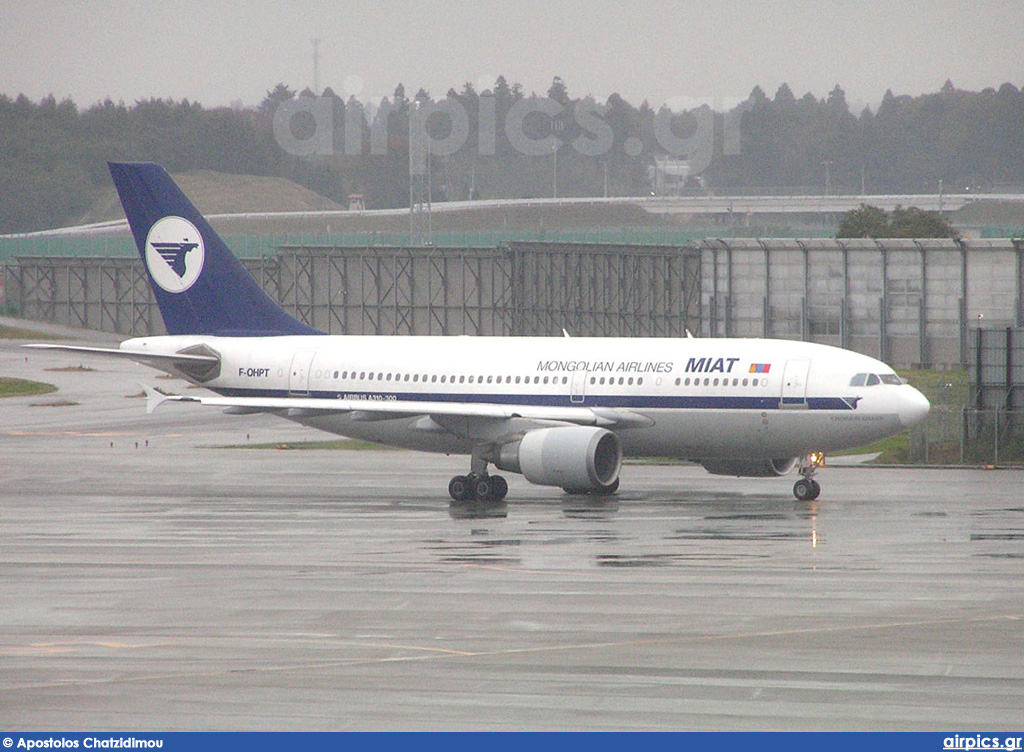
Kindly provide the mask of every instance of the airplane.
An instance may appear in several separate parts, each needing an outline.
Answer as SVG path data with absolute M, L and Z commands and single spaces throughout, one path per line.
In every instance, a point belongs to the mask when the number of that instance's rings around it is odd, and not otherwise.
M 146 388 L 149 413 L 165 402 L 192 402 L 237 414 L 269 413 L 329 433 L 409 449 L 470 456 L 469 472 L 452 478 L 447 490 L 454 501 L 501 502 L 509 484 L 489 466 L 571 494 L 610 495 L 618 490 L 623 457 L 666 457 L 696 461 L 711 473 L 741 477 L 777 477 L 799 469 L 792 493 L 800 501 L 817 499 L 822 487 L 813 477 L 825 453 L 854 448 L 894 435 L 923 421 L 930 408 L 928 400 L 879 359 L 824 344 L 771 339 L 405 336 L 327 335 L 295 319 L 270 299 L 162 167 L 152 163 L 109 163 L 110 169 L 168 334 L 127 339 L 117 349 L 45 344 L 31 346 L 130 359 L 182 378 L 211 392 L 202 396 L 169 396 Z

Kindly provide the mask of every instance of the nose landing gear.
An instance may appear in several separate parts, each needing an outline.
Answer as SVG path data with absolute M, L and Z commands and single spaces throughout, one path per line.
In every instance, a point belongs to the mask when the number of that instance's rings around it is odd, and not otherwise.
M 813 501 L 820 495 L 821 487 L 819 483 L 813 479 L 818 467 L 823 466 L 825 461 L 824 454 L 816 452 L 801 458 L 798 472 L 803 477 L 794 484 L 793 491 L 795 498 L 800 501 Z

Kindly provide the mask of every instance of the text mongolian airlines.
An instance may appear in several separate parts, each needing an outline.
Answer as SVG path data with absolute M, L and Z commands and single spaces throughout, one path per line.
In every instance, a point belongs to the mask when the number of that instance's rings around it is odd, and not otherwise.
M 509 489 L 504 477 L 488 472 L 491 466 L 570 493 L 610 494 L 617 491 L 623 456 L 654 456 L 690 459 L 721 475 L 772 477 L 800 468 L 793 492 L 800 499 L 816 499 L 821 489 L 813 477 L 820 453 L 852 448 L 890 436 L 922 421 L 930 403 L 881 361 L 836 347 L 784 340 L 726 339 L 363 336 L 324 335 L 290 316 L 267 296 L 161 166 L 153 164 L 110 164 L 110 170 L 169 334 L 126 340 L 119 349 L 34 345 L 128 358 L 186 379 L 209 390 L 208 396 L 166 396 L 148 389 L 150 411 L 163 402 L 196 402 L 239 414 L 265 412 L 335 434 L 418 450 L 469 455 L 469 473 L 451 479 L 448 490 L 453 499 L 501 500 Z

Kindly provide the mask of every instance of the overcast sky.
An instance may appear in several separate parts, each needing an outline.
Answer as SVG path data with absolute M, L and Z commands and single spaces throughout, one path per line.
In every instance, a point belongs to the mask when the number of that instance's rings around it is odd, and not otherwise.
M 320 38 L 320 85 L 365 99 L 389 95 L 400 81 L 411 97 L 421 85 L 437 98 L 468 81 L 487 87 L 497 73 L 543 95 L 556 75 L 563 77 L 571 97 L 593 94 L 600 102 L 616 91 L 631 103 L 736 102 L 759 84 L 770 97 L 786 81 L 798 97 L 809 91 L 823 98 L 838 82 L 852 104 L 877 103 L 889 87 L 898 95 L 937 91 L 948 78 L 959 88 L 978 90 L 1008 82 L 1024 87 L 1024 3 L 1019 0 L 692 0 L 521 0 L 373 0 L 295 0 L 161 0 L 157 2 L 50 0 L 0 0 L 0 93 L 39 99 L 51 93 L 86 107 L 107 97 L 128 103 L 151 97 L 195 100 L 209 107 L 239 101 L 254 106 L 280 81 L 298 90 L 313 85 L 313 37 Z

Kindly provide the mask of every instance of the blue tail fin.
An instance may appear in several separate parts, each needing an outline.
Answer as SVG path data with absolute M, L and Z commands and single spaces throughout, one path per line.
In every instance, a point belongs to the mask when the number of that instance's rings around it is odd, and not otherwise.
M 109 168 L 139 251 L 148 271 L 151 285 L 168 334 L 206 334 L 244 336 L 259 336 L 320 333 L 288 315 L 266 294 L 161 166 L 148 163 L 109 163 Z

